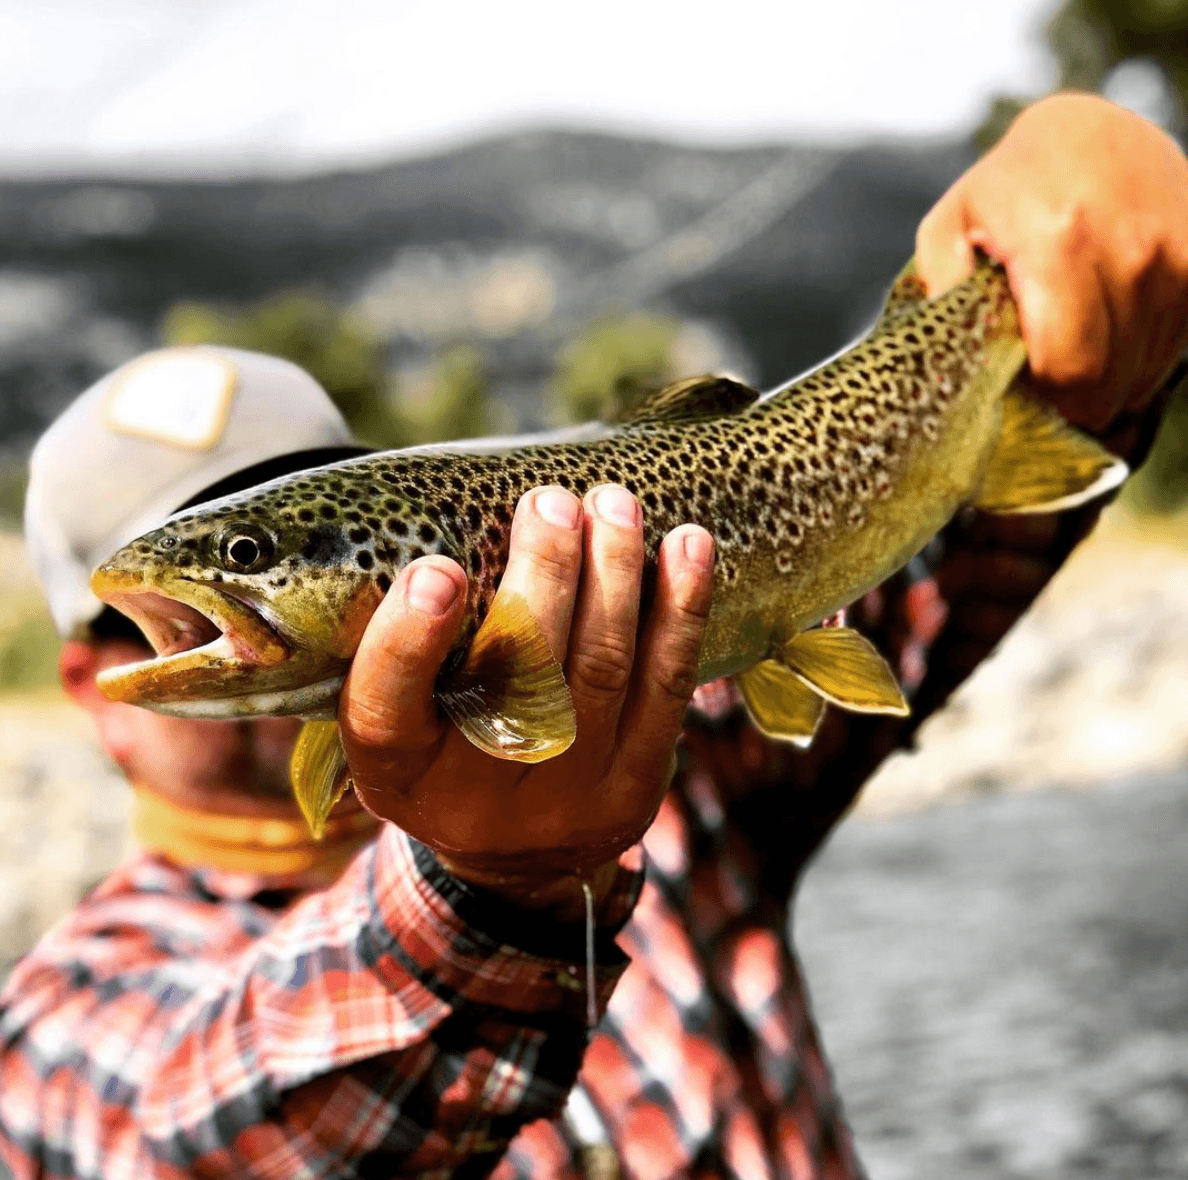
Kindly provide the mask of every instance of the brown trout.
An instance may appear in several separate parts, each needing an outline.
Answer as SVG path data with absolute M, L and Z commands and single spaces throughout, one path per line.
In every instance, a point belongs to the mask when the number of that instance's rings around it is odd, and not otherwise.
M 344 677 L 368 620 L 400 569 L 423 554 L 443 553 L 459 561 L 469 576 L 467 626 L 438 681 L 436 700 L 472 742 L 496 756 L 532 761 L 559 754 L 574 737 L 574 714 L 562 671 L 523 601 L 499 592 L 514 507 L 522 494 L 539 485 L 556 484 L 580 495 L 604 481 L 625 485 L 642 503 L 649 568 L 666 531 L 688 521 L 702 524 L 718 546 L 713 601 L 700 655 L 699 682 L 733 674 L 755 722 L 768 734 L 807 744 L 827 702 L 855 711 L 903 713 L 908 710 L 890 669 L 870 644 L 851 629 L 817 625 L 905 564 L 964 504 L 995 512 L 1048 511 L 1077 504 L 1122 482 L 1127 467 L 1015 383 L 1027 357 L 1003 271 L 983 262 L 971 278 L 932 300 L 910 266 L 892 288 L 885 310 L 868 336 L 824 366 L 764 396 L 725 377 L 694 378 L 669 385 L 619 420 L 569 441 L 427 448 L 374 454 L 293 474 L 183 512 L 113 555 L 93 576 L 94 593 L 136 620 L 155 647 L 156 658 L 104 672 L 100 683 L 107 696 L 175 715 L 210 718 L 273 714 L 333 719 Z M 307 725 L 294 758 L 295 787 L 315 828 L 337 795 L 344 765 L 333 722 Z

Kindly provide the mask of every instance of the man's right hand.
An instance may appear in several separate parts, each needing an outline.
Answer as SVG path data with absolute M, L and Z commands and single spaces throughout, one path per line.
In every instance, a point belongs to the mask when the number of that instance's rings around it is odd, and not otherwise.
M 480 751 L 443 717 L 431 697 L 436 676 L 462 625 L 467 578 L 459 565 L 443 557 L 424 557 L 403 570 L 368 626 L 348 678 L 338 716 L 356 791 L 367 808 L 434 849 L 451 873 L 527 904 L 572 917 L 580 913 L 582 879 L 609 886 L 618 856 L 642 837 L 660 805 L 671 775 L 674 749 L 695 682 L 699 647 L 712 593 L 713 541 L 705 530 L 689 524 L 670 532 L 660 548 L 654 603 L 641 631 L 639 621 L 644 548 L 641 507 L 625 489 L 609 485 L 591 490 L 583 502 L 560 488 L 539 488 L 523 497 L 516 511 L 504 587 L 522 595 L 563 665 L 577 715 L 577 738 L 565 754 L 531 765 L 495 759 Z

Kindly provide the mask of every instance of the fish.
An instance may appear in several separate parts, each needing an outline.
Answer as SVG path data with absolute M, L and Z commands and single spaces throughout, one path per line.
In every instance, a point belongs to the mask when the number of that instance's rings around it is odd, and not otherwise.
M 670 383 L 626 412 L 569 438 L 510 439 L 379 452 L 284 476 L 179 513 L 104 561 L 92 576 L 94 593 L 138 623 L 157 653 L 150 659 L 105 671 L 98 680 L 105 696 L 181 717 L 227 718 L 276 713 L 307 718 L 291 764 L 296 795 L 316 832 L 349 777 L 334 718 L 344 679 L 368 621 L 402 567 L 429 553 L 457 559 L 468 575 L 465 626 L 436 683 L 435 700 L 468 740 L 496 757 L 532 762 L 556 756 L 572 743 L 577 723 L 562 668 L 523 599 L 501 589 L 515 504 L 532 487 L 556 484 L 578 495 L 609 481 L 634 492 L 644 511 L 646 589 L 665 533 L 691 521 L 709 529 L 717 546 L 712 603 L 699 652 L 698 683 L 733 676 L 754 723 L 767 735 L 804 745 L 811 741 L 827 703 L 858 712 L 905 714 L 909 707 L 890 667 L 869 641 L 850 627 L 820 625 L 909 561 L 965 505 L 999 513 L 1054 511 L 1084 502 L 1121 484 L 1127 465 L 1068 423 L 1021 380 L 1027 356 L 1004 270 L 983 258 L 970 278 L 932 299 L 910 262 L 892 287 L 881 315 L 866 337 L 814 370 L 765 394 L 726 376 L 703 376 Z

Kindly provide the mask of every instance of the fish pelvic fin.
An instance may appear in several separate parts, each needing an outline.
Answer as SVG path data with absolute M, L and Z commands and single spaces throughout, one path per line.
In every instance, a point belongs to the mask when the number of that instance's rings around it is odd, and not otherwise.
M 825 710 L 824 699 L 791 670 L 777 660 L 766 659 L 734 677 L 742 696 L 748 713 L 756 728 L 769 737 L 791 743 L 805 749 L 811 744 Z
M 647 395 L 615 416 L 614 421 L 621 424 L 676 423 L 726 416 L 743 410 L 759 398 L 758 392 L 746 385 L 723 376 L 704 375 L 673 382 Z
M 1104 449 L 1098 442 L 1069 425 L 1054 407 L 1015 384 L 1003 396 L 1001 433 L 976 496 L 975 505 L 986 511 L 999 514 L 1051 512 L 1079 505 L 1119 486 L 1130 472 L 1127 464 Z
M 532 763 L 552 758 L 568 748 L 576 735 L 576 715 L 560 664 L 556 659 L 542 630 L 521 595 L 500 592 L 496 595 L 490 613 L 473 638 L 461 667 L 437 687 L 434 698 L 466 738 L 481 750 L 497 758 Z
M 807 685 L 826 700 L 848 711 L 906 716 L 910 710 L 891 668 L 870 642 L 856 630 L 844 627 L 824 627 L 800 633 L 784 644 L 778 656 L 779 660 Z
M 321 840 L 328 816 L 350 783 L 350 774 L 337 723 L 331 720 L 307 721 L 301 730 L 290 761 L 290 778 L 296 799 L 314 838 Z

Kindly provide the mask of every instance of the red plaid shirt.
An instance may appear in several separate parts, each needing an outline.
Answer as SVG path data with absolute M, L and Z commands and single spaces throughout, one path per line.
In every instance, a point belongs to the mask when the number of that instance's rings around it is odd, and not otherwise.
M 111 876 L 16 967 L 0 1006 L 0 1153 L 16 1176 L 128 1178 L 199 1176 L 305 1177 L 417 1175 L 579 1176 L 615 1157 L 632 1176 L 845 1177 L 858 1174 L 809 1017 L 799 974 L 782 938 L 784 909 L 757 895 L 745 843 L 728 830 L 724 805 L 707 773 L 695 771 L 677 782 L 646 838 L 649 874 L 623 868 L 609 910 L 627 925 L 600 930 L 597 951 L 601 1026 L 590 1040 L 585 1025 L 583 930 L 548 927 L 448 876 L 429 851 L 389 827 L 329 889 L 296 898 L 247 876 L 186 872 L 157 857 L 140 856 Z

